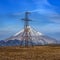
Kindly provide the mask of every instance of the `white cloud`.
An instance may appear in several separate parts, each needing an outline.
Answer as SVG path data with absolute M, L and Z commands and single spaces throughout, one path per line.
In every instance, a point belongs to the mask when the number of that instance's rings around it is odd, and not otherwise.
M 41 29 L 45 32 L 49 33 L 53 33 L 60 32 L 60 24 L 51 24 L 53 23 L 46 25 L 41 27 Z
M 55 11 L 51 9 L 37 9 L 30 12 L 36 12 L 44 17 L 45 15 L 46 19 L 47 19 L 51 21 L 56 23 L 60 23 L 60 14 L 59 14 Z
M 51 4 L 46 0 L 33 0 L 36 5 L 36 8 L 41 8 L 45 7 L 45 5 L 51 6 Z
M 33 0 L 36 5 L 36 9 L 35 9 L 32 11 L 30 12 L 36 12 L 43 16 L 47 17 L 45 18 L 51 21 L 56 23 L 60 23 L 60 14 L 58 14 L 55 10 L 55 6 L 54 6 L 47 1 L 49 0 Z M 47 5 L 48 7 L 48 8 L 46 7 Z M 50 7 L 51 8 L 49 8 L 49 7 Z

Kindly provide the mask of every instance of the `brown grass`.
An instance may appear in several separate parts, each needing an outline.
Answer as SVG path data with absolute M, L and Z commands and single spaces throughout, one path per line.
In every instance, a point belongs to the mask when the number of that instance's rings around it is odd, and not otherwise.
M 0 47 L 0 60 L 60 60 L 60 46 L 52 46 L 54 47 L 50 46 L 35 46 L 33 47 L 27 47 L 29 48 L 25 47 Z

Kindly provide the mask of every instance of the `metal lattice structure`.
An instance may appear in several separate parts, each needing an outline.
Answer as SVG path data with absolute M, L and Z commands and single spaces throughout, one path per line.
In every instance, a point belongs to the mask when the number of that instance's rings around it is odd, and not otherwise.
M 24 22 L 24 31 L 22 35 L 22 37 L 21 41 L 22 39 L 21 44 L 22 46 L 24 41 L 25 42 L 24 45 L 25 46 L 30 46 L 28 45 L 33 46 L 31 35 L 30 30 L 30 28 L 28 28 L 29 24 L 29 21 L 32 21 L 28 18 L 28 14 L 29 16 L 30 12 L 25 12 L 25 18 L 21 20 L 25 21 Z M 30 41 L 30 45 L 29 43 Z

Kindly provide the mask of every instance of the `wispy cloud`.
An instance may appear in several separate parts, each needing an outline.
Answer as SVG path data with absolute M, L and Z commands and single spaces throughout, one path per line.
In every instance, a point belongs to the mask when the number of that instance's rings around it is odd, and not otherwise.
M 55 33 L 56 32 L 60 32 L 60 25 L 59 27 L 60 24 L 55 25 L 57 24 L 50 24 L 46 25 L 40 28 L 46 32 Z
M 44 16 L 49 20 L 55 23 L 60 23 L 60 15 L 56 10 L 55 12 L 55 7 L 46 0 L 36 0 L 38 1 L 34 1 L 36 5 L 36 9 L 35 9 L 30 12 L 36 12 L 43 16 Z M 47 7 L 48 5 L 48 9 Z M 49 9 L 49 7 L 50 7 L 50 8 Z
M 46 5 L 51 6 L 51 4 L 46 0 L 33 0 L 36 5 L 36 8 L 43 8 L 44 7 L 45 9 L 45 6 L 48 6 Z

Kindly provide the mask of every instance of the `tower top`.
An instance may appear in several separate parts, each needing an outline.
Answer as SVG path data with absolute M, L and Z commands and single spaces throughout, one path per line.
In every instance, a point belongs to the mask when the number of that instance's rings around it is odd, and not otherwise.
M 31 35 L 28 28 L 29 24 L 29 21 L 31 21 L 28 17 L 28 15 L 31 13 L 29 12 L 25 12 L 25 16 L 22 20 L 24 21 L 24 33 L 22 37 L 22 40 L 25 40 L 25 46 L 28 46 L 28 41 L 31 41 L 31 36 L 30 38 Z M 32 43 L 31 44 L 32 46 Z
M 24 26 L 26 29 L 29 25 L 29 21 L 31 21 L 28 17 L 30 13 L 31 12 L 25 12 L 25 16 L 22 20 L 24 21 Z

